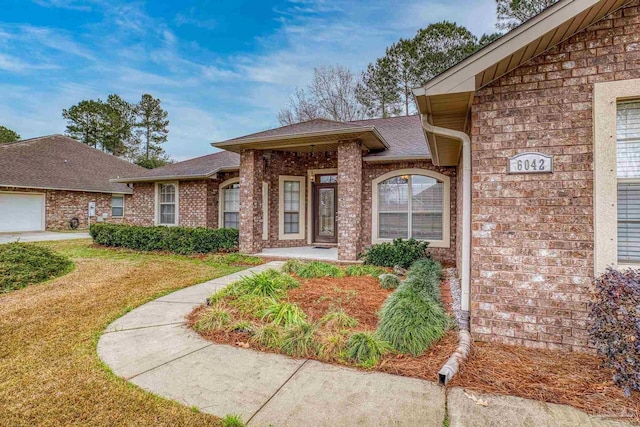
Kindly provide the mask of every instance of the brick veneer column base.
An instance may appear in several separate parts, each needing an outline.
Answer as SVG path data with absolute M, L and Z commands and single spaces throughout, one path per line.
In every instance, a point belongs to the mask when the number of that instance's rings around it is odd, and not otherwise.
M 239 248 L 241 253 L 256 253 L 262 251 L 262 183 L 264 175 L 264 163 L 261 152 L 256 150 L 246 150 L 241 152 L 240 169 L 240 207 Z

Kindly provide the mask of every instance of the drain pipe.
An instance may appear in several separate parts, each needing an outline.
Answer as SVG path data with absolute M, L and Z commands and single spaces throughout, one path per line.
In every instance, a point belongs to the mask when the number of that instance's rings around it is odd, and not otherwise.
M 459 321 L 459 344 L 456 350 L 438 372 L 438 380 L 440 384 L 446 385 L 458 371 L 462 363 L 466 360 L 471 348 L 470 323 L 470 274 L 471 252 L 471 144 L 469 136 L 463 132 L 431 125 L 428 121 L 428 115 L 421 114 L 423 128 L 428 132 L 460 141 L 462 145 L 462 172 L 463 176 L 462 195 L 463 201 L 462 206 L 463 210 L 462 221 L 461 287 L 461 303 L 462 317 Z

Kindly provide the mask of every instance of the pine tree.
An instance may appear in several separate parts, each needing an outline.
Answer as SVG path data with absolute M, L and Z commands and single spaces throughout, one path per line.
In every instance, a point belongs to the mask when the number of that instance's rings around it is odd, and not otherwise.
M 164 151 L 159 145 L 167 141 L 169 120 L 167 120 L 168 114 L 161 106 L 161 100 L 156 98 L 149 94 L 144 94 L 139 102 L 134 108 L 136 119 L 135 126 L 137 130 L 136 133 L 141 139 L 143 146 L 143 152 L 140 157 L 146 161 L 164 156 Z

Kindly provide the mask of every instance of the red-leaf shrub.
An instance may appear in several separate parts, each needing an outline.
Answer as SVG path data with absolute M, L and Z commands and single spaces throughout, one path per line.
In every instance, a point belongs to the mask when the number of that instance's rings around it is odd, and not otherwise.
M 613 381 L 624 389 L 625 394 L 629 396 L 632 390 L 640 391 L 640 270 L 632 269 L 620 271 L 608 267 L 604 274 L 593 281 L 596 287 L 590 307 L 590 317 L 592 324 L 589 331 L 591 339 L 599 353 L 604 359 L 604 366 L 615 371 Z

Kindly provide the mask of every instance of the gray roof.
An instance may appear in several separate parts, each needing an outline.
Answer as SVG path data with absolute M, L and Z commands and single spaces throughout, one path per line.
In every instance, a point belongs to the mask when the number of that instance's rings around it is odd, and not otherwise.
M 141 173 L 126 175 L 123 181 L 127 182 L 140 181 L 152 181 L 156 179 L 174 179 L 178 178 L 183 179 L 199 179 L 206 178 L 219 171 L 232 170 L 238 170 L 240 163 L 240 156 L 236 153 L 224 151 L 220 151 L 215 153 L 199 157 L 157 168 L 149 170 L 145 169 Z
M 125 184 L 110 182 L 111 178 L 142 173 L 146 169 L 91 147 L 67 136 L 57 134 L 8 143 L 0 144 L 0 186 L 12 186 L 24 188 L 57 189 L 112 193 L 129 193 L 133 192 Z

